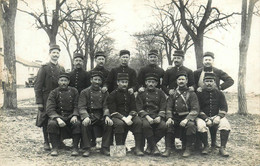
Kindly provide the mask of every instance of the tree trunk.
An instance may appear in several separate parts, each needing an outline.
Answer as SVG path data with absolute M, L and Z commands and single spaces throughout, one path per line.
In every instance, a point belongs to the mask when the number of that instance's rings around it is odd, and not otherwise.
M 49 35 L 48 33 L 48 35 L 50 42 L 49 44 L 51 45 L 52 44 L 56 44 L 56 38 L 57 34 L 50 33 Z
M 197 40 L 194 40 L 194 45 L 196 60 L 197 69 L 203 67 L 203 62 L 202 64 L 203 58 L 203 34 L 201 38 L 200 36 Z
M 8 108 L 13 109 L 17 108 L 17 99 L 16 80 L 16 66 L 15 47 L 15 30 L 14 25 L 15 21 L 8 18 L 2 26 L 2 30 L 4 46 L 4 64 L 6 65 L 7 69 L 7 74 L 6 72 L 7 78 L 7 82 L 5 82 L 4 91 L 4 99 L 3 108 Z

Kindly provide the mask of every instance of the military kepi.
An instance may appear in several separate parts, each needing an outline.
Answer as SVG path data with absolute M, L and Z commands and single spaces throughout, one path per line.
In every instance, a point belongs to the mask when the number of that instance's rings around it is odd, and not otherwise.
M 129 78 L 128 73 L 118 73 L 117 76 L 117 80 L 128 80 Z
M 54 50 L 55 49 L 59 50 L 60 51 L 61 51 L 60 46 L 55 44 L 51 44 L 49 50 L 50 51 Z
M 183 76 L 187 77 L 187 72 L 185 71 L 178 71 L 177 74 L 177 78 L 181 76 Z
M 155 73 L 148 73 L 145 75 L 145 79 L 148 80 L 153 80 L 158 81 L 158 75 Z
M 214 60 L 214 53 L 210 52 L 205 52 L 203 56 L 204 57 L 209 56 L 213 58 Z
M 103 73 L 99 71 L 91 71 L 91 78 L 95 77 L 96 76 L 100 76 L 103 80 Z
M 125 55 L 126 54 L 130 55 L 130 51 L 126 50 L 121 50 L 119 54 L 119 56 Z
M 180 50 L 175 50 L 173 54 L 173 56 L 179 56 L 184 57 L 184 51 Z
M 153 49 L 149 51 L 148 55 L 154 55 L 158 56 L 158 50 Z
M 204 76 L 204 80 L 207 79 L 214 79 L 214 81 L 216 77 L 215 73 L 208 73 L 206 72 Z
M 64 77 L 68 79 L 69 81 L 70 79 L 70 77 L 68 73 L 63 72 L 63 74 L 62 72 L 59 76 L 59 78 L 63 78 Z
M 78 58 L 82 58 L 80 59 L 84 60 L 84 58 L 82 54 L 80 53 L 74 53 L 73 58 L 73 59 Z
M 106 57 L 105 52 L 101 51 L 97 51 L 95 54 L 95 58 L 98 58 L 96 57 L 101 56 Z

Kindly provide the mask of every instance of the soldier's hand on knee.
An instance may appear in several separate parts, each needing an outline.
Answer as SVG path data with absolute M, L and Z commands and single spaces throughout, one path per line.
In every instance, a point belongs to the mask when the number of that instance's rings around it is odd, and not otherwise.
M 91 124 L 91 121 L 89 117 L 87 117 L 83 120 L 82 124 L 85 126 L 87 126 Z
M 175 94 L 175 90 L 174 89 L 170 89 L 172 90 L 169 90 L 169 95 L 174 95 Z
M 108 87 L 102 87 L 101 91 L 102 93 L 106 93 L 108 89 L 106 88 Z
M 194 91 L 194 87 L 192 86 L 191 86 L 188 88 L 190 89 L 188 90 L 193 92 Z
M 44 109 L 43 104 L 37 104 L 38 110 L 42 112 Z
M 156 123 L 160 123 L 161 121 L 161 117 L 159 117 L 161 116 L 157 117 L 153 120 L 155 124 Z
M 55 119 L 57 120 L 59 126 L 62 127 L 66 126 L 66 123 L 60 118 Z
M 77 122 L 77 116 L 73 116 L 70 121 L 70 123 L 74 124 L 75 123 Z
M 210 127 L 214 124 L 213 123 L 211 119 L 207 118 L 205 121 L 207 126 Z
M 129 126 L 133 124 L 132 120 L 126 117 L 123 117 L 122 120 Z
M 198 87 L 197 90 L 197 92 L 202 92 L 202 88 L 200 87 Z
M 220 123 L 220 116 L 216 116 L 213 120 L 213 124 L 216 125 Z
M 148 115 L 146 115 L 146 118 L 149 123 L 152 124 L 154 123 L 153 119 Z
M 134 92 L 133 88 L 129 88 L 128 91 L 129 94 L 133 94 Z
M 185 127 L 188 121 L 188 119 L 185 119 L 180 122 L 180 126 Z
M 110 119 L 107 115 L 105 119 L 105 124 L 109 126 L 112 126 L 113 125 L 113 121 L 111 119 L 111 117 Z
M 169 118 L 166 122 L 166 126 L 169 127 L 169 126 L 174 124 L 174 120 L 173 122 L 172 118 Z
M 138 90 L 138 92 L 141 92 L 139 93 L 144 92 L 145 88 L 144 87 L 140 87 Z

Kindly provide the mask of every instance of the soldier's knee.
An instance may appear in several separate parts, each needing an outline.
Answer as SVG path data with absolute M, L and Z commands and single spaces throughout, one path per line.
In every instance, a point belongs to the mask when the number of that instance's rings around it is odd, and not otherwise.
M 225 117 L 221 119 L 219 125 L 218 129 L 221 130 L 231 130 L 231 128 L 230 124 L 227 119 L 226 117 Z
M 49 120 L 48 125 L 48 127 L 58 127 L 58 124 L 56 120 Z
M 207 132 L 207 128 L 206 123 L 205 121 L 199 118 L 197 118 L 196 121 L 198 132 Z
M 197 129 L 195 123 L 196 122 L 190 122 L 192 121 L 188 122 L 186 126 L 187 132 L 186 134 L 188 135 L 195 134 Z

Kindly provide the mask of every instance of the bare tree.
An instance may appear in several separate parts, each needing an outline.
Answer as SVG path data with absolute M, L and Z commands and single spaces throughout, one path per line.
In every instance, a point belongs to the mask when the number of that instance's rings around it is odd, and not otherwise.
M 247 102 L 245 88 L 246 69 L 247 65 L 246 66 L 247 60 L 247 54 L 249 43 L 250 40 L 252 19 L 255 5 L 259 0 L 249 0 L 249 6 L 247 0 L 242 0 L 242 8 L 241 15 L 242 13 L 241 20 L 241 37 L 239 45 L 239 53 L 240 53 L 239 57 L 239 61 L 238 80 L 238 113 L 244 115 L 248 114 L 247 106 Z
M 206 5 L 200 5 L 199 4 L 198 9 L 194 14 L 191 9 L 191 5 L 193 10 L 194 9 L 196 5 L 194 5 L 195 1 L 190 2 L 190 0 L 172 0 L 172 2 L 177 8 L 180 13 L 180 15 L 181 23 L 183 27 L 191 37 L 192 40 L 194 44 L 196 59 L 197 68 L 199 68 L 203 66 L 202 61 L 203 51 L 203 47 L 204 35 L 208 32 L 216 28 L 225 28 L 225 26 L 230 24 L 229 20 L 227 19 L 237 13 L 234 12 L 230 14 L 221 13 L 218 8 L 214 7 L 212 7 L 212 0 L 207 0 L 207 1 Z
M 3 108 L 17 108 L 17 100 L 16 79 L 16 66 L 15 45 L 15 22 L 17 7 L 17 0 L 11 0 L 7 1 L 3 0 L 0 0 L 0 6 L 1 4 L 0 13 L 0 23 L 2 31 L 3 36 L 4 48 L 4 63 L 6 67 L 4 75 L 5 73 L 7 77 L 4 87 L 4 99 Z

